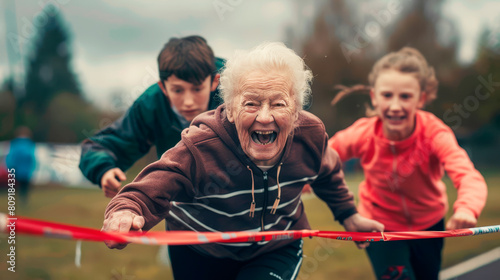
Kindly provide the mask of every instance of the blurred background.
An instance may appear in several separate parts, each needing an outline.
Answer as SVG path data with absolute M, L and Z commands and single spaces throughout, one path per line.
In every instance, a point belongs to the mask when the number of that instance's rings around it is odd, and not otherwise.
M 0 8 L 0 186 L 5 187 L 5 160 L 19 127 L 29 128 L 34 145 L 33 190 L 28 206 L 19 208 L 19 214 L 99 228 L 107 201 L 100 191 L 83 177 L 78 168 L 80 142 L 108 125 L 121 115 L 145 89 L 158 80 L 156 57 L 169 38 L 197 34 L 205 37 L 217 56 L 229 58 L 235 49 L 248 49 L 264 41 L 282 41 L 304 58 L 314 75 L 313 96 L 307 109 L 323 119 L 329 135 L 348 126 L 364 114 L 368 96 L 354 95 L 347 97 L 334 107 L 329 104 L 335 94 L 334 85 L 367 84 L 367 76 L 374 62 L 386 53 L 408 46 L 418 48 L 435 68 L 440 85 L 437 99 L 426 108 L 450 126 L 478 169 L 485 175 L 490 188 L 498 188 L 500 159 L 500 0 L 363 0 L 355 1 L 333 0 L 272 0 L 149 1 L 94 0 L 83 1 L 61 0 L 1 0 Z M 33 257 L 69 256 L 73 249 L 62 249 L 60 240 L 33 251 Z M 473 242 L 466 246 L 473 250 L 460 256 L 456 246 L 452 257 L 444 260 L 447 266 L 491 248 L 491 243 L 479 241 L 482 247 Z M 124 272 L 125 266 L 112 269 L 104 265 L 104 279 L 125 279 L 122 274 L 147 279 L 141 272 Z M 47 264 L 33 268 L 33 279 L 61 279 L 53 274 L 50 260 Z M 479 220 L 483 225 L 500 224 L 492 197 L 497 189 L 491 189 L 486 211 L 491 211 L 491 219 Z M 126 173 L 131 180 L 145 164 L 154 160 L 156 155 L 152 152 Z M 348 166 L 348 180 L 355 191 L 361 178 L 355 164 Z M 365 257 L 353 255 L 353 260 L 361 259 L 365 269 L 370 273 Z M 102 254 L 113 254 L 98 246 L 95 255 L 104 258 Z M 41 246 L 39 239 L 25 239 L 27 244 Z M 76 279 L 70 258 L 67 274 Z M 331 268 L 319 262 L 313 272 Z M 301 279 L 323 279 L 320 273 L 306 278 L 304 272 Z M 154 263 L 150 267 L 154 273 L 165 273 Z M 347 269 L 346 279 L 368 279 L 351 275 Z M 328 229 L 319 219 L 315 228 Z M 6 199 L 6 188 L 2 188 L 2 199 Z M 0 269 L 4 272 L 5 262 L 1 262 Z M 315 244 L 310 249 L 325 247 Z M 342 254 L 336 262 L 343 262 Z M 131 261 L 123 256 L 123 263 Z

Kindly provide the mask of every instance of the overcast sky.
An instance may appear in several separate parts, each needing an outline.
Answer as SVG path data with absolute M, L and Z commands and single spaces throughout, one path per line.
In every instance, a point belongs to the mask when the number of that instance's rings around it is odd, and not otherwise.
M 127 97 L 125 102 L 135 99 L 145 88 L 156 80 L 156 57 L 165 42 L 172 36 L 183 36 L 198 34 L 206 38 L 218 56 L 229 57 L 235 49 L 247 49 L 263 41 L 285 41 L 286 28 L 290 26 L 300 27 L 308 22 L 298 24 L 296 20 L 298 12 L 310 17 L 314 12 L 313 8 L 297 11 L 296 1 L 288 0 L 202 0 L 165 1 L 145 0 L 140 1 L 124 0 L 24 0 L 15 2 L 17 30 L 19 34 L 28 39 L 33 37 L 31 29 L 35 20 L 43 20 L 42 6 L 49 2 L 57 5 L 62 12 L 64 20 L 72 37 L 73 65 L 87 98 L 96 103 L 107 104 L 111 92 L 123 92 Z M 488 0 L 475 1 L 465 0 L 448 0 L 445 6 L 445 15 L 455 20 L 462 37 L 460 56 L 463 61 L 470 61 L 474 56 L 477 37 L 482 26 L 500 22 L 500 1 Z M 3 13 L 0 25 L 0 81 L 3 81 L 9 71 L 6 48 L 6 24 Z M 21 46 L 22 58 L 28 53 L 29 47 Z M 0 7 L 3 12 L 7 2 L 12 0 L 3 0 Z M 322 0 L 314 0 L 309 3 L 322 2 Z

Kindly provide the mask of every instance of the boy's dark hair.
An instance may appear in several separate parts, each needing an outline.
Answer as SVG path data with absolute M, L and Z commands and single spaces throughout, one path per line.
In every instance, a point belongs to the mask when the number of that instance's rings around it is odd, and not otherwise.
M 172 38 L 165 44 L 158 57 L 159 76 L 162 82 L 168 79 L 171 75 L 175 75 L 178 78 L 196 85 L 200 85 L 205 80 L 208 75 L 211 75 L 212 81 L 216 74 L 215 58 L 212 49 L 208 45 L 205 39 L 200 36 L 189 36 L 182 38 Z

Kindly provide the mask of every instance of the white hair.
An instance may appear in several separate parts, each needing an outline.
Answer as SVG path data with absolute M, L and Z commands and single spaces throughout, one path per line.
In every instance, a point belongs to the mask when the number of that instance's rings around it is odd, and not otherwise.
M 306 66 L 304 60 L 300 57 L 292 50 L 286 47 L 283 43 L 277 42 L 265 42 L 248 51 L 236 51 L 233 57 L 229 59 L 226 63 L 220 79 L 220 85 L 221 95 L 227 108 L 231 108 L 233 100 L 236 95 L 241 93 L 240 89 L 243 83 L 242 82 L 248 74 L 254 71 L 262 71 L 266 73 L 273 71 L 277 71 L 283 74 L 288 78 L 292 85 L 292 91 L 294 95 L 298 112 L 307 103 L 311 94 L 312 71 Z

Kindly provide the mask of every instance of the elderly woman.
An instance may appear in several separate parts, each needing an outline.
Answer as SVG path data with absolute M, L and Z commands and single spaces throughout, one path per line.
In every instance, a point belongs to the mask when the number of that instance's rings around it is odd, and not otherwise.
M 380 231 L 384 229 L 380 223 L 363 218 L 357 213 L 352 195 L 346 186 L 337 154 L 327 146 L 328 137 L 323 124 L 316 116 L 301 110 L 309 95 L 312 75 L 300 57 L 280 43 L 264 43 L 248 52 L 238 52 L 227 63 L 220 80 L 224 103 L 215 110 L 199 115 L 182 134 L 182 139 L 176 146 L 165 153 L 160 160 L 148 166 L 109 203 L 103 229 L 109 231 L 148 230 L 165 218 L 168 230 L 213 231 L 257 231 L 310 229 L 301 199 L 303 185 L 309 183 L 317 195 L 326 202 L 337 220 L 349 231 Z M 296 279 L 302 260 L 302 240 L 284 240 L 249 243 L 208 244 L 192 246 L 169 246 L 174 279 Z M 126 245 L 109 242 L 108 248 L 122 248 Z

